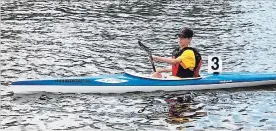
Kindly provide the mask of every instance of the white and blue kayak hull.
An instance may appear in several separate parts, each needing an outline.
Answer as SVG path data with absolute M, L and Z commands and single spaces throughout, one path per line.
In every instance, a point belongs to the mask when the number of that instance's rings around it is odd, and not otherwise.
M 9 89 L 15 93 L 24 93 L 45 91 L 48 92 L 78 93 L 120 93 L 140 91 L 144 92 L 148 92 L 161 90 L 166 91 L 189 90 L 217 89 L 223 88 L 246 87 L 258 86 L 267 85 L 276 85 L 276 74 L 272 73 L 235 73 L 227 72 L 229 73 L 213 74 L 203 74 L 201 78 L 175 79 L 177 78 L 152 78 L 139 75 L 135 75 L 126 73 L 124 74 L 104 75 L 89 77 L 65 78 L 61 79 L 41 80 L 31 80 L 17 81 L 12 83 Z

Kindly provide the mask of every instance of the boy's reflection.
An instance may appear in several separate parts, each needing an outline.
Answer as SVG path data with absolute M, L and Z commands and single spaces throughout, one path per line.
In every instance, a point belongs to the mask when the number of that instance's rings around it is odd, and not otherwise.
M 191 96 L 187 96 L 185 97 L 178 97 L 175 99 L 165 99 L 165 101 L 169 104 L 169 108 L 168 119 L 165 120 L 169 123 L 171 123 L 178 124 L 187 122 L 192 121 L 192 118 L 203 116 L 205 116 L 208 114 L 205 112 L 201 111 L 203 107 L 201 104 L 192 103 L 192 99 Z

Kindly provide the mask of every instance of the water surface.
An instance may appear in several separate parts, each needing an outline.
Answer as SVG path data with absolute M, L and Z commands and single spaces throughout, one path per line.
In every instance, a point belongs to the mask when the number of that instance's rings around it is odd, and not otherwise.
M 104 74 L 121 73 L 127 68 L 136 72 L 151 73 L 151 66 L 145 53 L 138 46 L 137 41 L 140 40 L 152 49 L 154 55 L 169 56 L 173 47 L 177 46 L 175 35 L 181 27 L 191 27 L 195 33 L 191 46 L 197 48 L 203 56 L 203 63 L 202 71 L 207 71 L 207 55 L 220 55 L 223 59 L 223 70 L 238 72 L 276 72 L 276 62 L 274 58 L 276 50 L 276 27 L 275 23 L 276 1 L 263 0 L 195 1 L 160 1 L 156 0 L 150 1 L 143 0 L 139 1 L 114 1 L 62 0 L 53 1 L 49 0 L 7 0 L 1 2 L 1 83 L 5 85 L 13 80 L 77 76 L 84 76 Z M 261 87 L 250 89 L 238 89 L 220 90 L 164 92 L 113 94 L 65 94 L 39 93 L 24 95 L 20 94 L 10 95 L 7 91 L 8 86 L 2 86 L 1 113 L 1 130 L 134 130 L 276 130 L 276 100 L 275 86 Z M 174 98 L 187 95 L 192 95 L 194 106 L 200 106 L 207 115 L 189 118 L 189 122 L 183 123 L 167 123 L 169 103 L 163 101 L 167 98 Z M 162 63 L 157 63 L 156 66 L 168 66 Z

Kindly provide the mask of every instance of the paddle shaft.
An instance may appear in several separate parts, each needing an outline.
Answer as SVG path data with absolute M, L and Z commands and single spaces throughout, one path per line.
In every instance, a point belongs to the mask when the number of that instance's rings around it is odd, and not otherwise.
M 153 59 L 150 49 L 139 41 L 138 42 L 139 46 L 148 53 L 149 58 L 154 72 L 156 72 L 156 70 Z
M 156 72 L 156 69 L 154 63 L 153 58 L 151 53 L 149 53 L 149 56 L 152 67 L 154 72 Z

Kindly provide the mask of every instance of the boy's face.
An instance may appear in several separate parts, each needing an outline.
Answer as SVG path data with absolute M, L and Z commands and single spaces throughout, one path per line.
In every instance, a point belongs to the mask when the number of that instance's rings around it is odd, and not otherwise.
M 178 43 L 180 47 L 184 47 L 188 46 L 188 45 L 192 39 L 193 38 L 188 38 L 178 37 Z

